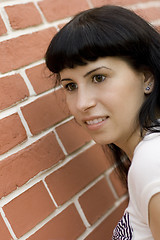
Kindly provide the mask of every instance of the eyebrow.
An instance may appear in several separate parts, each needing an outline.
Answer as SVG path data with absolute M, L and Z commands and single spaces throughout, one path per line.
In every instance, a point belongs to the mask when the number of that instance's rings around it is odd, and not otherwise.
M 83 76 L 84 78 L 96 71 L 103 68 L 110 70 L 112 70 L 110 68 L 103 66 L 99 67 L 98 67 L 88 72 Z M 60 82 L 65 81 L 71 81 L 73 80 L 69 78 L 65 78 L 60 80 L 62 81 Z
M 103 66 L 96 68 L 88 72 L 83 76 L 86 77 L 96 71 L 103 68 L 111 70 L 110 68 Z

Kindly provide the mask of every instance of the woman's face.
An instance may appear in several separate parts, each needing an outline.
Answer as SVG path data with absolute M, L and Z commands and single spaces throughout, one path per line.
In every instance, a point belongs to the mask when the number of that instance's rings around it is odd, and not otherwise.
M 137 72 L 130 67 L 124 60 L 116 57 L 104 57 L 106 58 L 101 58 L 84 66 L 78 66 L 73 69 L 65 69 L 60 72 L 61 79 L 61 83 L 65 90 L 66 100 L 71 113 L 72 113 L 77 121 L 91 136 L 98 144 L 106 144 L 113 143 L 120 147 L 130 142 L 134 141 L 139 131 L 138 116 L 139 111 L 145 99 L 144 88 L 145 90 L 145 77 L 143 72 Z

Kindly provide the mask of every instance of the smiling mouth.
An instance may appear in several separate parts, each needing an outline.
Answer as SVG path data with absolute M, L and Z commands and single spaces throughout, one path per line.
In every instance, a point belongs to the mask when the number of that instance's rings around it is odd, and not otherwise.
M 104 118 L 99 118 L 92 120 L 91 120 L 84 122 L 88 125 L 94 125 L 102 122 L 106 120 L 108 117 L 102 117 Z

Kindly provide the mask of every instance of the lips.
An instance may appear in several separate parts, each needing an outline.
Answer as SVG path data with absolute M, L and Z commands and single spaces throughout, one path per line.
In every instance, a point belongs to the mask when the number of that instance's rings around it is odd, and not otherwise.
M 96 117 L 91 117 L 84 120 L 84 123 L 89 127 L 95 126 L 100 124 L 104 122 L 108 117 L 109 116 L 102 117 L 96 116 L 98 117 L 94 116 Z
M 107 117 L 102 117 L 104 118 L 99 117 L 101 118 L 97 118 L 92 120 L 89 120 L 84 122 L 88 125 L 92 125 L 97 124 L 104 121 L 104 119 L 105 121 Z

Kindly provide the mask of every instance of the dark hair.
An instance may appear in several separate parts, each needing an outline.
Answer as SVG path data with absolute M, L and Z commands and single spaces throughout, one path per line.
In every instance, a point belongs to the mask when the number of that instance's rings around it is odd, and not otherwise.
M 69 68 L 73 68 L 79 65 L 83 65 L 87 64 L 87 61 L 94 61 L 101 57 L 111 56 L 119 57 L 125 60 L 135 69 L 139 71 L 143 69 L 149 70 L 153 75 L 155 80 L 154 84 L 154 88 L 151 94 L 146 99 L 139 113 L 139 120 L 141 128 L 141 135 L 145 129 L 150 132 L 160 131 L 160 124 L 157 119 L 157 111 L 160 112 L 160 35 L 150 24 L 130 10 L 117 6 L 106 5 L 101 7 L 87 10 L 78 14 L 54 36 L 47 50 L 45 58 L 47 67 L 54 73 L 59 74 L 62 69 Z M 122 150 L 113 144 L 109 144 L 116 157 L 116 160 L 121 177 L 126 180 L 129 167 L 129 160 Z

